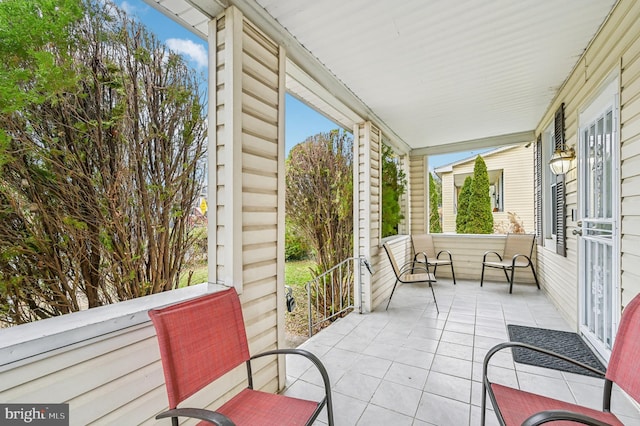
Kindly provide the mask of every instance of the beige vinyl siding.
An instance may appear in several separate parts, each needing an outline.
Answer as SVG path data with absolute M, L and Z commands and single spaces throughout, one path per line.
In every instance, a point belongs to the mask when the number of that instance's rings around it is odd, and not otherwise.
M 528 234 L 535 232 L 534 210 L 533 173 L 533 146 L 518 145 L 513 147 L 499 149 L 482 155 L 488 171 L 502 170 L 503 176 L 503 211 L 493 212 L 494 226 L 501 223 L 506 226 L 510 223 L 508 212 L 516 213 Z M 475 158 L 453 165 L 451 172 L 441 172 L 442 186 L 443 232 L 455 232 L 455 211 L 454 207 L 457 203 L 454 176 L 462 174 L 472 174 L 475 163 Z
M 608 76 L 618 73 L 620 80 L 620 116 L 621 232 L 621 283 L 622 293 L 621 306 L 625 305 L 634 295 L 640 292 L 638 281 L 637 259 L 640 254 L 636 248 L 640 239 L 640 223 L 638 219 L 640 188 L 637 184 L 640 179 L 640 162 L 638 156 L 640 149 L 640 121 L 638 100 L 640 96 L 639 68 L 640 42 L 640 3 L 632 0 L 621 0 L 617 5 L 572 72 L 537 127 L 536 134 L 542 133 L 552 121 L 554 112 L 565 102 L 565 125 L 566 145 L 578 148 L 578 118 L 580 113 L 595 97 Z M 571 211 L 578 208 L 577 173 L 575 166 L 566 176 L 567 204 L 567 258 L 559 257 L 552 248 L 541 249 L 539 253 L 540 277 L 546 291 L 566 319 L 577 328 L 578 320 L 578 263 L 577 240 L 571 231 L 577 227 L 571 216 Z
M 21 330 L 14 330 L 22 336 L 43 335 L 35 340 L 27 339 L 8 348 L 3 347 L 0 359 L 0 400 L 7 403 L 43 401 L 70 404 L 70 425 L 115 424 L 133 424 L 156 425 L 155 415 L 167 409 L 168 401 L 155 330 L 148 317 L 147 310 L 198 296 L 217 289 L 206 284 L 189 287 L 23 325 Z M 189 399 L 185 404 L 200 407 L 217 408 L 231 395 L 246 387 L 246 367 L 242 365 Z M 275 374 L 273 362 L 266 359 L 257 365 L 258 382 L 268 383 Z M 21 341 L 18 337 L 9 341 Z
M 70 425 L 86 425 L 119 417 L 127 419 L 127 424 L 140 424 L 151 419 L 154 414 L 147 409 L 140 410 L 136 405 L 142 396 L 150 406 L 159 409 L 167 404 L 167 400 L 155 331 L 152 324 L 148 322 L 128 329 L 91 339 L 24 361 L 5 372 L 0 372 L 1 381 L 0 392 L 3 402 L 22 402 L 45 401 L 70 403 Z
M 434 245 L 437 252 L 441 250 L 447 250 L 451 252 L 457 279 L 474 280 L 479 285 L 482 269 L 482 261 L 485 251 L 495 251 L 502 255 L 506 235 L 475 235 L 453 234 L 433 234 Z M 396 279 L 387 256 L 381 247 L 374 277 L 375 283 L 373 287 L 372 304 L 374 308 L 386 303 Z M 409 236 L 401 236 L 390 239 L 390 245 L 399 265 L 411 260 L 413 255 L 412 251 L 411 240 Z M 508 283 L 502 270 L 494 268 L 485 268 L 485 286 L 498 286 L 503 287 L 505 292 L 508 292 Z M 515 293 L 520 285 L 535 286 L 535 281 L 529 268 L 518 268 L 515 273 L 514 286 Z M 451 270 L 447 265 L 437 269 L 437 280 L 451 279 Z M 437 281 L 435 285 L 436 298 L 439 285 L 454 285 L 449 281 Z M 534 247 L 533 260 L 535 266 L 537 260 L 536 249 Z
M 223 276 L 224 270 L 224 237 L 226 220 L 225 209 L 225 188 L 226 184 L 225 155 L 225 126 L 227 110 L 225 103 L 225 83 L 228 79 L 226 73 L 225 17 L 221 16 L 216 22 L 215 39 L 208 42 L 215 44 L 216 57 L 215 64 L 215 70 L 209 70 L 215 77 L 212 85 L 215 89 L 215 96 L 209 96 L 209 102 L 215 104 L 215 126 L 211 126 L 211 110 L 209 120 L 209 137 L 215 136 L 215 141 L 210 141 L 209 146 L 215 148 L 213 161 L 215 168 L 215 173 L 210 173 L 210 187 L 216 189 L 209 192 L 215 195 L 215 209 L 209 215 L 209 226 L 215 230 L 215 236 L 209 244 L 215 246 L 213 250 L 209 249 L 209 277 Z M 209 155 L 213 154 L 210 148 Z M 215 128 L 215 133 L 210 129 Z
M 505 235 L 447 234 L 432 234 L 436 253 L 442 250 L 450 251 L 453 260 L 456 279 L 464 279 L 478 281 L 478 286 L 481 275 L 483 254 L 487 251 L 495 251 L 502 256 L 504 247 Z M 504 273 L 501 269 L 491 268 L 485 268 L 485 285 L 506 285 L 507 283 Z M 536 284 L 533 275 L 529 268 L 518 268 L 515 273 L 514 284 L 514 291 L 516 291 L 516 286 L 522 284 Z M 451 278 L 451 269 L 447 266 L 442 266 L 437 269 L 436 278 Z M 535 247 L 532 258 L 535 266 L 537 261 L 536 255 Z M 488 260 L 497 258 L 492 256 Z
M 535 233 L 534 208 L 534 193 L 533 144 L 528 147 L 521 145 L 495 154 L 487 158 L 487 169 L 492 170 L 503 169 L 503 212 L 494 212 L 494 224 L 502 223 L 509 224 L 508 212 L 516 213 L 521 221 L 526 233 Z
M 409 211 L 405 214 L 409 219 L 410 229 L 410 233 L 426 233 L 428 229 L 429 203 L 428 192 L 429 186 L 427 160 L 425 156 L 409 156 L 408 164 L 409 164 L 408 182 L 409 202 Z
M 634 10 L 627 12 L 635 17 L 636 24 L 634 38 L 622 55 L 621 62 L 621 90 L 620 99 L 621 109 L 620 113 L 621 129 L 621 180 L 622 216 L 621 225 L 622 243 L 621 252 L 622 288 L 622 305 L 626 306 L 633 296 L 640 293 L 640 31 L 637 27 L 637 23 L 640 19 L 640 12 L 636 1 Z
M 398 228 L 397 233 L 401 235 L 410 234 L 410 198 L 408 181 L 410 174 L 409 166 L 410 160 L 408 155 L 399 155 L 399 168 L 404 174 L 407 185 L 405 192 L 400 197 L 399 204 L 403 217 L 398 224 Z
M 390 294 L 396 279 L 388 257 L 385 252 L 384 248 L 380 247 L 378 252 L 376 268 L 372 291 L 372 305 L 374 309 L 382 304 L 388 298 Z M 410 259 L 411 253 L 411 245 L 409 236 L 395 237 L 389 242 L 398 265 L 401 265 Z
M 354 126 L 354 144 L 356 151 L 354 165 L 354 244 L 356 256 L 363 256 L 369 260 L 376 271 L 378 271 L 380 235 L 380 204 L 381 190 L 380 186 L 381 148 L 382 135 L 380 130 L 370 122 L 363 122 Z M 366 273 L 362 275 L 363 294 L 362 305 L 365 311 L 372 309 L 372 299 L 376 278 Z
M 210 97 L 210 102 L 216 102 L 216 115 L 210 118 L 210 128 L 215 128 L 215 179 L 213 183 L 216 210 L 212 245 L 210 262 L 215 261 L 215 267 L 210 269 L 210 281 L 236 286 L 240 294 L 251 354 L 277 348 L 284 334 L 279 328 L 284 322 L 282 285 L 284 281 L 283 234 L 284 224 L 284 163 L 283 134 L 284 62 L 281 48 L 250 22 L 246 20 L 237 8 L 230 7 L 217 19 L 216 30 L 215 97 Z M 256 388 L 271 392 L 277 391 L 284 383 L 284 373 L 276 358 L 264 358 L 253 367 Z M 228 388 L 240 386 L 229 379 Z
M 284 217 L 283 176 L 280 172 L 284 159 L 279 143 L 284 144 L 282 137 L 282 103 L 284 89 L 282 85 L 284 72 L 281 68 L 280 47 L 244 18 L 242 24 L 242 56 L 241 139 L 242 181 L 233 183 L 242 187 L 242 245 L 243 291 L 241 298 L 251 354 L 278 348 L 278 324 L 284 325 L 284 313 L 279 311 L 283 297 L 282 291 L 277 291 L 284 281 L 284 257 L 278 255 L 279 239 L 278 226 L 285 224 L 278 216 Z M 253 364 L 254 383 L 257 389 L 276 392 L 285 381 L 278 382 L 278 360 L 274 357 L 266 357 Z
M 444 173 L 441 175 L 442 195 L 442 228 L 443 232 L 456 232 L 456 212 L 455 207 L 457 204 L 457 194 L 452 173 Z

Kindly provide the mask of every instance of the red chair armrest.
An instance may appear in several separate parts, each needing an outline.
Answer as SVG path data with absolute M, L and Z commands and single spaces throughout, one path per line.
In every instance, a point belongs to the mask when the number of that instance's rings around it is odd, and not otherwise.
M 329 376 L 322 362 L 315 354 L 303 349 L 275 349 L 277 350 L 266 351 L 251 357 L 247 364 L 249 371 L 250 386 L 252 384 L 250 361 L 260 357 L 272 355 L 284 355 L 289 354 L 302 356 L 308 359 L 313 363 L 320 373 L 322 378 L 325 390 L 325 398 L 320 403 L 320 408 L 326 405 L 329 425 L 333 425 L 333 408 L 330 381 Z
M 522 424 L 522 426 L 536 426 L 551 422 L 564 420 L 587 425 L 598 426 L 608 426 L 608 424 L 580 413 L 562 410 L 547 410 L 534 414 L 525 420 Z

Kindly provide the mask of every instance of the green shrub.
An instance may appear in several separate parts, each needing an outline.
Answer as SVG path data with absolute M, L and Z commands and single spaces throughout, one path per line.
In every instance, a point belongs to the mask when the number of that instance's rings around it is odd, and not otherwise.
M 493 216 L 491 206 L 491 201 L 489 191 L 489 179 L 486 165 L 481 156 L 477 156 L 474 167 L 474 172 L 469 199 L 469 204 L 467 210 L 467 219 L 465 229 L 465 233 L 484 234 L 489 234 L 493 233 Z
M 441 233 L 442 230 L 439 211 L 440 199 L 440 194 L 437 186 L 432 174 L 430 172 L 429 177 L 429 186 L 430 208 L 430 214 L 429 225 L 431 233 Z
M 466 226 L 468 218 L 468 213 L 469 199 L 471 191 L 471 187 L 473 180 L 472 176 L 468 176 L 465 180 L 462 188 L 459 194 L 458 199 L 458 205 L 456 219 L 456 233 L 461 234 L 466 232 Z
M 285 260 L 290 261 L 307 259 L 309 257 L 310 249 L 309 245 L 304 240 L 304 239 L 297 234 L 293 226 L 287 222 L 285 229 Z

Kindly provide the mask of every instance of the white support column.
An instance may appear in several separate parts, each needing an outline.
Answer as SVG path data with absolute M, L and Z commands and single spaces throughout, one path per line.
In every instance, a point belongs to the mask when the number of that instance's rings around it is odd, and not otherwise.
M 286 50 L 280 45 L 279 50 L 278 101 L 278 144 L 277 153 L 278 157 L 277 164 L 277 262 L 277 285 L 276 292 L 278 308 L 277 313 L 278 342 L 285 342 L 285 314 L 286 310 L 285 281 L 285 199 L 286 191 L 285 172 L 285 109 L 286 75 L 285 71 L 286 67 Z M 279 371 L 279 389 L 283 389 L 286 385 L 286 370 L 285 357 L 282 356 L 278 365 Z
M 408 157 L 408 165 L 407 180 L 408 186 L 407 191 L 409 195 L 409 208 L 408 213 L 409 223 L 408 232 L 418 234 L 428 232 L 429 228 L 428 222 L 429 220 L 429 188 L 428 163 L 426 155 L 415 155 Z
M 380 240 L 381 212 L 380 208 L 381 200 L 381 167 L 380 163 L 381 133 L 370 121 L 354 125 L 354 248 L 355 256 L 364 256 L 375 265 L 379 256 Z M 374 278 L 366 272 L 362 275 L 361 307 L 364 312 L 369 312 L 372 308 Z
M 224 71 L 225 75 L 224 90 L 224 103 L 225 107 L 224 132 L 225 136 L 224 151 L 225 192 L 224 199 L 225 207 L 224 213 L 225 219 L 224 246 L 223 262 L 222 281 L 229 285 L 233 285 L 240 294 L 243 290 L 242 221 L 242 190 L 243 186 L 242 165 L 242 32 L 243 19 L 241 13 L 236 7 L 231 7 L 226 10 L 225 25 L 225 47 L 224 52 L 225 60 Z
M 210 287 L 217 282 L 217 263 L 215 260 L 217 256 L 217 240 L 216 236 L 218 225 L 218 211 L 216 199 L 216 194 L 218 182 L 217 173 L 217 134 L 216 130 L 217 122 L 216 116 L 217 84 L 217 75 L 216 71 L 217 67 L 217 20 L 213 19 L 208 22 L 208 108 L 207 112 L 208 116 L 208 147 L 207 200 L 209 204 L 209 209 L 207 210 L 208 226 L 207 232 L 208 258 L 208 282 Z

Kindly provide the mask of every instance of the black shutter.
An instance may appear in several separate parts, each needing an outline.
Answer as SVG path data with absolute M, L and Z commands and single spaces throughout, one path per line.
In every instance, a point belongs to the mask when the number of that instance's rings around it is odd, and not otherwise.
M 542 202 L 543 198 L 542 189 L 542 175 L 544 170 L 542 162 L 542 140 L 541 135 L 538 135 L 535 145 L 534 154 L 534 182 L 535 204 L 535 229 L 537 241 L 539 245 L 543 245 L 543 206 Z
M 554 150 L 565 150 L 565 143 L 564 110 L 564 103 L 562 103 L 558 110 L 557 110 L 555 114 L 554 127 Z
M 556 213 L 556 253 L 566 257 L 566 215 L 565 184 L 565 175 L 561 174 L 556 176 L 556 180 L 557 184 L 555 205 Z M 564 111 L 564 103 L 562 103 L 555 115 L 554 130 L 555 150 L 565 150 L 565 134 Z
M 565 191 L 565 175 L 561 174 L 556 176 L 556 198 L 555 202 L 556 216 L 556 253 L 566 257 L 566 214 Z

